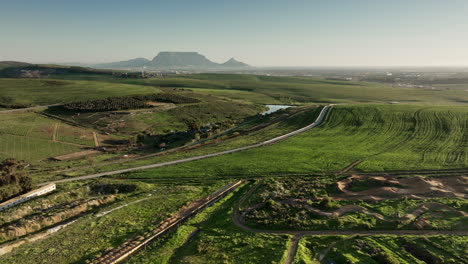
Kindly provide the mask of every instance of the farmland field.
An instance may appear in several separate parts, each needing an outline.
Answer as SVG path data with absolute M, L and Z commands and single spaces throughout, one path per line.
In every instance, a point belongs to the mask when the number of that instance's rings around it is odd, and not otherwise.
M 442 90 L 428 90 L 413 88 L 394 87 L 378 83 L 328 80 L 311 77 L 288 77 L 224 74 L 192 74 L 183 76 L 175 76 L 170 78 L 128 79 L 128 80 L 99 75 L 68 75 L 64 76 L 56 75 L 51 77 L 56 78 L 99 81 L 113 83 L 125 83 L 140 86 L 144 85 L 160 87 L 174 87 L 190 89 L 204 93 L 228 97 L 233 99 L 266 104 L 291 104 L 314 103 L 385 103 L 396 101 L 403 103 L 428 104 L 465 104 L 468 100 L 468 94 L 464 89 Z
M 0 264 L 468 264 L 468 0 L 373 1 L 369 0 L 225 1 L 0 1 L 0 232 Z
M 70 153 L 76 152 L 81 150 L 82 148 L 74 145 L 64 144 L 36 138 L 26 137 L 11 135 L 0 135 L 0 150 L 1 148 L 0 157 L 3 159 L 11 157 L 22 160 L 26 160 L 30 162 L 35 162 L 49 158 Z
M 147 177 L 152 174 L 173 176 L 187 174 L 194 176 L 223 175 L 227 176 L 268 175 L 278 175 L 290 173 L 305 173 L 340 170 L 357 160 L 363 161 L 356 168 L 368 171 L 464 168 L 468 165 L 468 157 L 466 153 L 468 133 L 465 128 L 468 119 L 468 109 L 461 107 L 435 107 L 400 105 L 340 105 L 334 107 L 327 121 L 322 126 L 274 145 L 183 164 L 135 173 L 131 177 Z
M 25 263 L 33 259 L 38 263 L 86 263 L 107 257 L 112 250 L 122 250 L 148 237 L 169 219 L 226 184 L 243 180 L 239 187 L 159 236 L 126 261 L 130 263 L 297 263 L 424 263 L 463 263 L 467 231 L 466 170 L 468 166 L 468 123 L 467 94 L 460 85 L 453 89 L 425 89 L 394 86 L 378 83 L 324 79 L 312 77 L 286 77 L 221 74 L 170 75 L 159 78 L 124 78 L 118 75 L 87 73 L 74 74 L 69 72 L 36 79 L 0 79 L 0 89 L 4 88 L 6 97 L 0 99 L 18 104 L 43 105 L 53 103 L 74 103 L 26 112 L 6 112 L 0 115 L 0 160 L 8 158 L 24 159 L 33 166 L 25 168 L 34 184 L 63 179 L 76 180 L 81 176 L 200 156 L 257 144 L 302 128 L 314 122 L 326 103 L 336 103 L 320 125 L 277 143 L 223 155 L 152 169 L 137 170 L 93 179 L 57 183 L 57 191 L 0 212 L 0 246 L 26 242 L 0 258 L 1 263 Z M 135 104 L 125 95 L 155 94 L 188 99 L 180 103 L 146 98 Z M 97 149 L 98 154 L 64 161 L 49 161 L 50 157 L 77 152 L 85 149 Z M 289 104 L 295 106 L 269 115 L 259 115 L 266 110 L 265 104 Z
M 95 81 L 67 80 L 39 79 L 12 79 L 0 78 L 0 89 L 2 92 L 2 96 L 13 99 L 11 103 L 18 104 L 45 105 L 75 101 L 90 99 L 105 98 L 103 97 L 130 95 L 136 94 L 155 93 L 160 92 L 157 88 L 149 86 L 113 83 Z
M 57 156 L 74 152 L 80 151 L 82 147 L 90 146 L 94 146 L 92 131 L 87 129 L 71 126 L 33 112 L 0 114 L 0 121 L 3 125 L 0 129 L 0 158 L 5 158 L 12 157 L 30 162 L 35 162 Z

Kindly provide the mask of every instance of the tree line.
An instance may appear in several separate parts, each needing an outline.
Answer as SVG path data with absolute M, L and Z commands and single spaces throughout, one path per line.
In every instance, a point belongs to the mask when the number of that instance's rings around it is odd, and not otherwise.
M 159 94 L 136 95 L 131 96 L 111 97 L 103 99 L 89 100 L 75 102 L 64 104 L 62 107 L 67 110 L 80 111 L 101 111 L 124 110 L 128 109 L 149 108 L 154 107 L 147 103 L 150 102 L 172 103 L 176 104 L 193 103 L 201 102 L 197 99 L 188 97 L 176 94 L 166 93 L 157 93 Z

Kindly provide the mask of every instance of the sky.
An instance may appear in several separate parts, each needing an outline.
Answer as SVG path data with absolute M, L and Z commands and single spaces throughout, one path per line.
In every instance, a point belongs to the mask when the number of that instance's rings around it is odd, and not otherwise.
M 0 60 L 11 60 L 37 63 L 68 62 L 98 63 L 125 60 L 140 57 L 151 59 L 160 51 L 196 51 L 216 62 L 223 62 L 232 57 L 255 66 L 468 66 L 468 0 L 234 0 L 164 0 L 111 0 L 0 0 Z

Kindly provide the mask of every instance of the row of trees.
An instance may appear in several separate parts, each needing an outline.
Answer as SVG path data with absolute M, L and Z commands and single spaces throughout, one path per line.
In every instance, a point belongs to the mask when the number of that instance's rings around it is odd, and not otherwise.
M 182 95 L 166 93 L 158 93 L 160 94 L 137 95 L 131 96 L 115 97 L 111 97 L 103 99 L 89 100 L 76 102 L 65 104 L 62 107 L 68 110 L 81 111 L 101 111 L 124 110 L 129 109 L 148 108 L 153 107 L 147 102 L 158 102 L 179 104 L 188 103 L 196 103 L 200 101 L 198 99 L 182 96 Z

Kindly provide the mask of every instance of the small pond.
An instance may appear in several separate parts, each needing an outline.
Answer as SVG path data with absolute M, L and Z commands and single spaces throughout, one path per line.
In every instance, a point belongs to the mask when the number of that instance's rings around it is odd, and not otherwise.
M 268 109 L 268 110 L 262 113 L 262 115 L 265 115 L 273 113 L 279 110 L 288 108 L 293 107 L 295 106 L 287 105 L 264 105 L 269 108 Z

